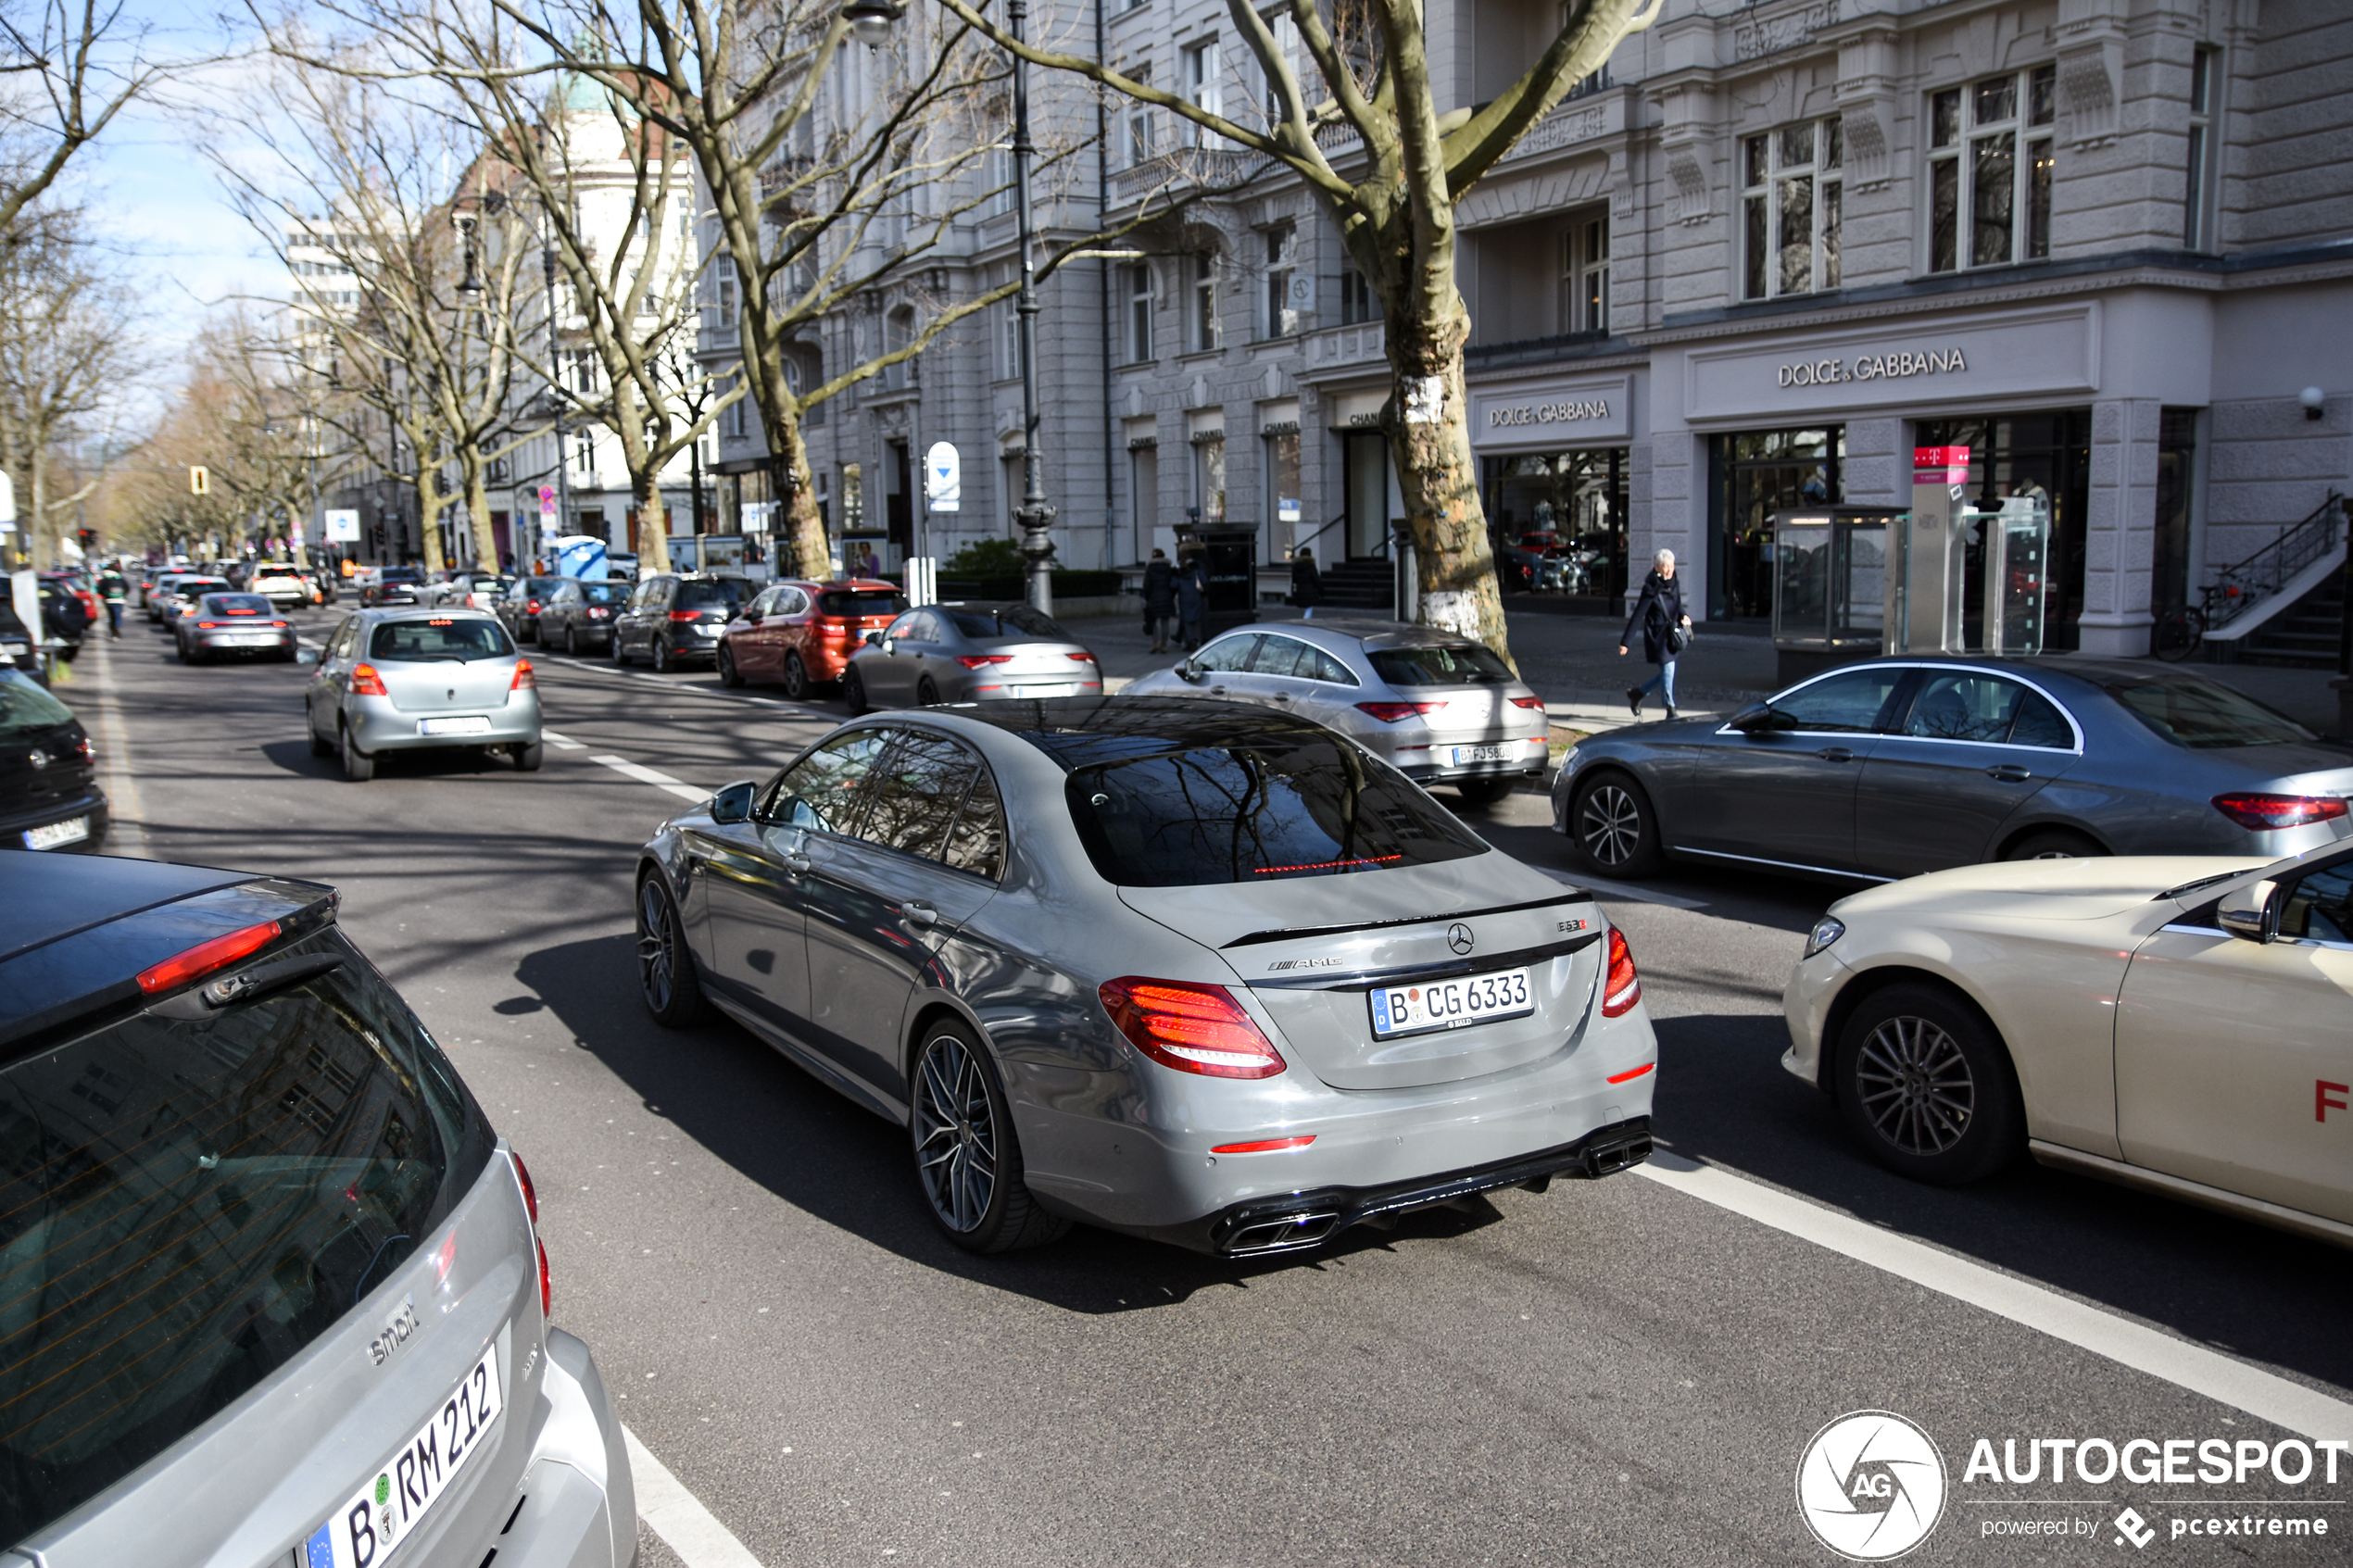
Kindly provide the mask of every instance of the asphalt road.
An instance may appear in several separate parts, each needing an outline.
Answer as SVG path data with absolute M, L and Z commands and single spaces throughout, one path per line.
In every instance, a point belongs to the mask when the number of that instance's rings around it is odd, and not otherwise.
M 538 1180 L 559 1321 L 589 1340 L 635 1435 L 767 1568 L 803 1563 L 1824 1563 L 1792 1497 L 1801 1452 L 1825 1422 L 1862 1408 L 1899 1411 L 1935 1438 L 1953 1483 L 1942 1522 L 1910 1561 L 2004 1563 L 2135 1554 L 2108 1523 L 2128 1503 L 2160 1529 L 2148 1549 L 2180 1562 L 2353 1560 L 2353 1458 L 2334 1485 L 2007 1485 L 1962 1478 L 1978 1438 L 2277 1439 L 2289 1435 L 2237 1407 L 1636 1173 L 1424 1213 L 1310 1256 L 1242 1266 L 1081 1228 L 1047 1250 L 975 1261 L 936 1236 L 920 1209 L 903 1133 L 850 1106 L 729 1023 L 669 1034 L 647 1018 L 635 994 L 629 900 L 635 848 L 688 792 L 773 771 L 833 720 L 828 709 L 531 651 L 553 734 L 543 772 L 523 776 L 501 761 L 393 759 L 358 786 L 304 746 L 297 666 L 183 667 L 135 616 L 120 644 L 85 655 L 63 695 L 88 717 L 110 693 L 149 854 L 326 880 L 342 889 L 344 923 L 422 1013 Z M 1645 885 L 1674 903 L 1604 898 L 1631 940 L 1662 1047 L 1656 1123 L 1673 1167 L 1709 1166 L 1960 1260 L 2166 1336 L 2343 1400 L 2353 1399 L 2353 1255 L 2032 1165 L 1960 1192 L 1908 1185 L 1859 1158 L 1823 1101 L 1781 1072 L 1780 984 L 1832 885 L 1686 871 Z M 1473 820 L 1500 847 L 1542 867 L 1568 867 L 1540 796 L 1522 795 Z M 2169 1538 L 2170 1520 L 2203 1510 L 2332 1520 L 2327 1538 Z M 1989 1534 L 1988 1525 L 2070 1516 L 2098 1527 L 2066 1539 Z M 671 791 L 598 758 L 657 771 Z

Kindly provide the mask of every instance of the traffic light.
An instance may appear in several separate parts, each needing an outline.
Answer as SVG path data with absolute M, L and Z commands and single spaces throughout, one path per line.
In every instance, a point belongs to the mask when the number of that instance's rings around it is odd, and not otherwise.
M 209 495 L 209 477 L 208 468 L 197 465 L 189 467 L 190 490 L 192 495 Z

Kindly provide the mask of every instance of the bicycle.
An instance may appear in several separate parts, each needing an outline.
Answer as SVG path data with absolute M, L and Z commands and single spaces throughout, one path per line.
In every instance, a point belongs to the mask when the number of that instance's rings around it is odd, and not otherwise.
M 2189 659 L 2202 644 L 2207 621 L 2206 614 L 2197 608 L 2183 604 L 2160 612 L 2152 626 L 2151 653 L 2161 661 L 2178 663 Z

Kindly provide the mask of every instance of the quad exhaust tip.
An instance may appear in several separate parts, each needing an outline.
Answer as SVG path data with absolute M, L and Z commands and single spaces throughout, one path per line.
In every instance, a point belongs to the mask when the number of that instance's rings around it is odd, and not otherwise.
M 1244 1224 L 1227 1239 L 1221 1250 L 1229 1255 L 1263 1254 L 1316 1246 L 1331 1235 L 1337 1226 L 1340 1216 L 1331 1210 L 1286 1213 Z

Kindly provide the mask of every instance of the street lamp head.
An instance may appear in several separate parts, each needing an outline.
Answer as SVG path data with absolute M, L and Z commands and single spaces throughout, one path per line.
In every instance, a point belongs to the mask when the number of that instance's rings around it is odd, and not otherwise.
M 877 47 L 888 41 L 892 28 L 903 16 L 903 8 L 890 0 L 848 0 L 841 12 L 856 40 L 872 47 Z
M 2316 420 L 2324 416 L 2326 396 L 2323 389 L 2318 386 L 2309 386 L 2301 390 L 2299 400 L 2308 420 Z

